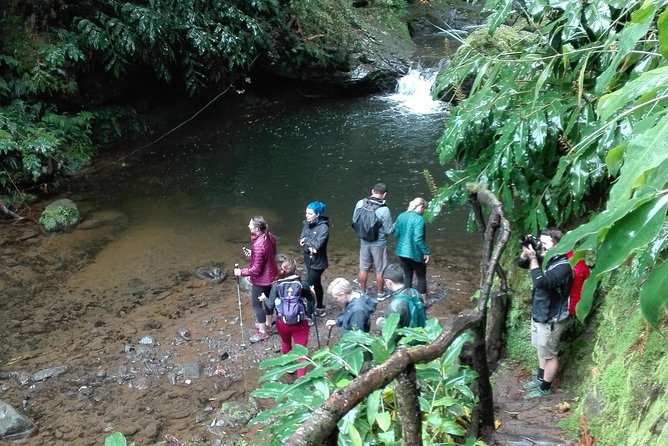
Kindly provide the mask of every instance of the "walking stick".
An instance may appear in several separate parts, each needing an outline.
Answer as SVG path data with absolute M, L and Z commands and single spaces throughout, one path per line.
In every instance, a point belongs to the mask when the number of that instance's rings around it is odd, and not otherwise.
M 244 341 L 244 336 L 243 321 L 241 304 L 240 291 L 240 276 L 236 276 L 236 280 L 237 284 L 236 285 L 238 301 L 239 314 L 240 318 L 240 326 L 242 344 Z M 235 269 L 239 269 L 239 264 L 235 262 Z
M 315 300 L 316 300 L 316 305 L 314 306 L 313 317 L 316 335 L 318 349 L 322 348 L 321 347 L 318 328 L 317 317 L 316 313 L 317 311 L 317 299 L 315 299 L 315 294 L 314 287 L 310 285 L 310 290 L 313 295 Z
M 332 325 L 330 326 L 329 326 L 327 338 L 326 342 L 326 346 L 328 347 L 330 342 L 331 337 L 331 333 L 334 326 Z

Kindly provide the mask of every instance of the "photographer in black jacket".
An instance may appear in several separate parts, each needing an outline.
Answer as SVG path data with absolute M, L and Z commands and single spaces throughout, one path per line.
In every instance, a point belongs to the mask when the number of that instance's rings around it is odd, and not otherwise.
M 521 251 L 518 261 L 518 266 L 530 270 L 533 287 L 532 292 L 532 306 L 531 339 L 532 345 L 536 348 L 539 368 L 536 377 L 524 384 L 523 388 L 527 391 L 524 399 L 530 399 L 550 395 L 552 382 L 558 372 L 558 342 L 563 331 L 568 314 L 568 297 L 573 275 L 571 267 L 565 255 L 558 255 L 551 258 L 546 264 L 541 266 L 543 258 L 548 251 L 556 246 L 564 234 L 558 229 L 548 229 L 543 231 L 538 239 L 531 236 L 523 236 L 520 241 Z

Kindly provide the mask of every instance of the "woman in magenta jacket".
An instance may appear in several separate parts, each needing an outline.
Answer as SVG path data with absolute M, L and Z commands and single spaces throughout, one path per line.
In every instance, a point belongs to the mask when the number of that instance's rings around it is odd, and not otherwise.
M 269 337 L 267 330 L 272 324 L 272 312 L 268 310 L 258 298 L 263 294 L 268 297 L 272 285 L 278 277 L 278 270 L 275 259 L 276 253 L 276 237 L 268 229 L 268 225 L 264 218 L 260 216 L 251 217 L 248 225 L 251 235 L 250 265 L 246 268 L 234 268 L 234 276 L 249 276 L 251 284 L 251 302 L 256 318 L 256 333 L 249 338 L 252 343 L 263 341 Z

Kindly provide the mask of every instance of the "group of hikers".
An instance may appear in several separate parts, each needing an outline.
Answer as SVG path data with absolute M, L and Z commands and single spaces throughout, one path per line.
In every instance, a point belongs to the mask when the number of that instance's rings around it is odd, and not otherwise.
M 354 207 L 351 225 L 360 239 L 358 289 L 346 278 L 338 277 L 329 282 L 327 294 L 344 309 L 339 316 L 325 321 L 328 328 L 338 327 L 342 332 L 353 330 L 369 332 L 371 328 L 371 315 L 376 309 L 377 303 L 391 298 L 386 308 L 386 316 L 396 312 L 399 316 L 399 327 L 417 327 L 426 325 L 425 309 L 428 305 L 426 273 L 430 252 L 425 243 L 425 222 L 423 218 L 426 202 L 420 197 L 411 200 L 406 211 L 401 213 L 394 223 L 386 203 L 387 187 L 384 183 L 376 183 L 369 196 L 358 201 Z M 268 339 L 275 323 L 283 354 L 289 352 L 294 344 L 307 345 L 309 330 L 315 319 L 327 316 L 321 275 L 328 266 L 327 248 L 329 237 L 329 219 L 324 214 L 326 204 L 314 200 L 306 206 L 302 230 L 297 243 L 302 248 L 306 279 L 304 284 L 297 272 L 297 261 L 286 255 L 276 253 L 276 239 L 262 216 L 251 217 L 248 225 L 251 235 L 252 248 L 244 251 L 250 260 L 248 268 L 234 268 L 235 277 L 249 276 L 251 284 L 251 301 L 256 320 L 256 331 L 249 341 L 258 342 Z M 572 267 L 568 260 L 572 253 L 552 256 L 544 265 L 542 260 L 559 242 L 564 233 L 556 229 L 546 229 L 538 237 L 522 236 L 518 266 L 529 270 L 532 282 L 531 342 L 536 350 L 538 362 L 535 377 L 523 385 L 526 400 L 550 395 L 552 383 L 558 371 L 558 344 L 568 317 L 574 315 L 584 281 L 590 273 L 586 265 L 581 259 Z M 397 263 L 388 263 L 387 242 L 390 235 L 394 237 Z M 376 294 L 373 298 L 367 292 L 368 274 L 372 267 L 375 271 Z M 380 316 L 375 323 L 381 330 L 385 318 Z M 306 373 L 303 367 L 297 371 L 298 378 Z M 417 283 L 413 288 L 414 275 Z
M 340 276 L 329 283 L 326 293 L 344 309 L 338 317 L 326 321 L 327 328 L 337 327 L 343 332 L 354 330 L 371 331 L 371 314 L 375 311 L 377 303 L 391 298 L 385 314 L 398 313 L 400 327 L 425 326 L 425 305 L 427 297 L 426 269 L 430 253 L 425 243 L 425 223 L 422 216 L 426 203 L 423 198 L 416 198 L 410 202 L 406 211 L 400 214 L 394 224 L 385 199 L 388 189 L 384 182 L 373 185 L 370 196 L 359 200 L 354 208 L 351 225 L 360 239 L 359 267 L 358 274 L 359 290 L 349 280 Z M 302 250 L 306 277 L 303 283 L 297 272 L 297 261 L 290 256 L 277 253 L 275 236 L 270 232 L 266 220 L 260 216 L 254 216 L 248 222 L 252 247 L 243 251 L 249 259 L 249 267 L 233 269 L 236 278 L 248 276 L 251 284 L 250 299 L 255 315 L 255 332 L 249 339 L 254 343 L 268 339 L 275 323 L 283 354 L 289 352 L 294 344 L 306 346 L 310 327 L 316 319 L 327 315 L 324 299 L 325 293 L 322 282 L 322 274 L 328 266 L 329 219 L 324 214 L 326 204 L 315 200 L 306 206 L 302 230 L 297 242 Z M 388 263 L 387 242 L 391 234 L 396 240 L 397 263 Z M 377 291 L 375 298 L 367 294 L 368 273 L 373 266 Z M 378 329 L 385 322 L 383 317 L 377 319 Z M 306 369 L 299 369 L 297 375 L 302 377 Z M 416 286 L 413 290 L 413 276 L 416 276 Z

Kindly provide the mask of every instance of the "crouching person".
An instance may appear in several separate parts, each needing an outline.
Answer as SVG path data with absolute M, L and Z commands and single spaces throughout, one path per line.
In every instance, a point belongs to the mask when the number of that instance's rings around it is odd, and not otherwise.
M 343 333 L 352 330 L 360 330 L 368 333 L 370 330 L 370 316 L 375 310 L 377 302 L 364 293 L 353 290 L 350 282 L 344 278 L 340 277 L 333 280 L 327 289 L 327 293 L 340 304 L 344 305 L 343 313 L 334 320 L 331 319 L 326 321 L 326 326 L 330 329 L 336 325 Z
M 386 310 L 386 317 L 396 312 L 399 316 L 398 328 L 407 328 L 424 327 L 426 323 L 426 315 L 425 306 L 420 295 L 415 289 L 408 287 L 404 284 L 404 273 L 401 267 L 397 264 L 389 264 L 383 272 L 384 286 L 389 290 L 391 300 Z M 383 318 L 378 318 L 377 324 L 380 329 L 386 320 Z

